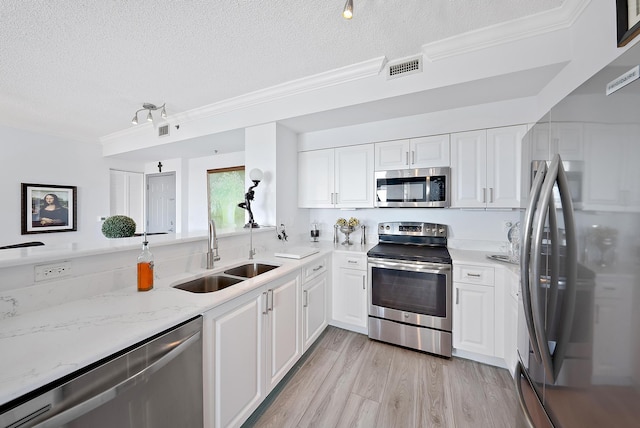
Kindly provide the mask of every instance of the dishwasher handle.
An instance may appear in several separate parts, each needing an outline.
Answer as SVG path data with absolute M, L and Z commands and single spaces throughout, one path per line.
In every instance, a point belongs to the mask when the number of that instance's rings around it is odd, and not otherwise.
M 147 379 L 152 375 L 165 366 L 181 354 L 195 342 L 199 341 L 202 333 L 199 330 L 187 338 L 183 340 L 176 346 L 152 364 L 130 377 L 124 380 L 104 391 L 94 396 L 35 425 L 36 428 L 58 427 L 76 419 L 102 405 L 114 399 L 140 382 Z

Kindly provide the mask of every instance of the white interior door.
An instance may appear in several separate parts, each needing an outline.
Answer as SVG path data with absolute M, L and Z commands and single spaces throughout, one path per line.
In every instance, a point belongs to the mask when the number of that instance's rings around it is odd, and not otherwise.
M 151 174 L 147 175 L 147 233 L 157 233 L 164 232 L 175 233 L 176 217 L 176 182 L 175 171 L 169 173 Z

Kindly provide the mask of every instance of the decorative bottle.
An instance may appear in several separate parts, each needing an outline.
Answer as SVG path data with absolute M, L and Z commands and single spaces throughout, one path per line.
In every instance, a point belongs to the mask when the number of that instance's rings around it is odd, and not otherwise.
M 153 287 L 153 271 L 154 267 L 153 254 L 149 251 L 148 241 L 144 240 L 143 243 L 142 251 L 137 260 L 137 285 L 138 291 L 150 291 Z

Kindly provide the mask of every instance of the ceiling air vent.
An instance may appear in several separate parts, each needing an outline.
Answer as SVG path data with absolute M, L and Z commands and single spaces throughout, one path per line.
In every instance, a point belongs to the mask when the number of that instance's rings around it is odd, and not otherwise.
M 419 57 L 399 63 L 390 65 L 388 75 L 388 79 L 391 79 L 404 76 L 410 74 L 416 73 L 422 71 L 422 61 L 420 57 Z
M 169 125 L 167 124 L 168 125 L 163 125 L 158 127 L 158 136 L 160 137 L 169 135 Z

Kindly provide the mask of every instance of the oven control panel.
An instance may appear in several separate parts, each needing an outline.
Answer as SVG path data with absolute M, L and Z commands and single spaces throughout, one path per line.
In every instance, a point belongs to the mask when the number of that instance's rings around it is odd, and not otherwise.
M 447 226 L 433 223 L 413 222 L 384 222 L 378 224 L 378 235 L 393 235 L 424 236 L 447 237 Z

